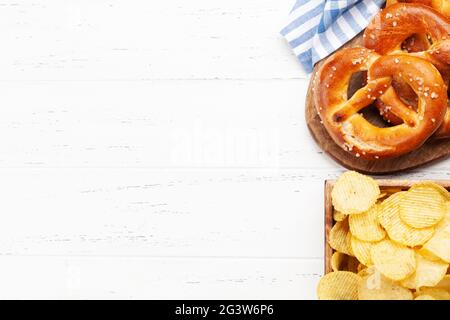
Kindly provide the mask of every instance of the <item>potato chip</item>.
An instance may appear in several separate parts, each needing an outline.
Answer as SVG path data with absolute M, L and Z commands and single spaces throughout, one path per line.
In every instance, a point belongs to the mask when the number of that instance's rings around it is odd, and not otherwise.
M 433 296 L 424 294 L 425 295 L 420 295 L 415 298 L 414 300 L 436 300 Z
M 352 256 L 347 256 L 346 265 L 347 263 L 346 270 L 351 272 L 356 273 L 358 272 L 358 267 L 360 263 L 359 263 L 358 259 Z
M 332 256 L 331 259 L 331 267 L 333 271 L 348 271 L 356 273 L 358 272 L 359 261 L 354 257 L 345 254 L 341 252 L 335 251 Z
M 400 282 L 405 287 L 411 289 L 418 289 L 422 287 L 433 287 L 439 283 L 444 277 L 448 268 L 448 264 L 441 261 L 431 261 L 416 253 L 416 270 L 414 274 L 405 279 Z
M 350 230 L 353 236 L 361 240 L 366 241 L 370 241 L 374 242 L 379 241 L 385 238 L 386 234 L 385 230 L 381 226 L 378 221 L 378 217 L 379 205 L 373 205 L 369 210 L 362 214 L 354 215 L 349 216 L 349 222 Z
M 329 243 L 332 248 L 337 251 L 354 256 L 351 247 L 351 235 L 349 231 L 348 218 L 343 221 L 337 222 L 330 231 L 329 236 Z
M 412 189 L 405 194 L 400 204 L 400 208 L 399 212 L 401 220 L 411 227 L 416 228 L 424 228 L 434 226 L 445 216 L 446 208 L 444 199 L 440 193 L 434 188 L 417 187 Z
M 424 181 L 416 183 L 415 184 L 411 186 L 410 190 L 412 190 L 418 188 L 430 188 L 434 189 L 440 193 L 443 197 L 445 200 L 450 201 L 450 192 L 442 186 L 430 181 Z
M 443 187 L 431 182 L 416 183 L 407 192 L 405 187 L 384 187 L 380 190 L 375 180 L 355 172 L 346 172 L 337 181 L 332 191 L 333 213 L 334 224 L 328 234 L 329 245 L 335 250 L 330 261 L 333 272 L 320 279 L 317 292 L 320 299 L 354 300 L 358 298 L 362 300 L 433 300 L 450 299 L 450 192 Z
M 426 250 L 432 254 L 438 257 L 444 261 L 450 264 L 450 221 L 445 219 L 436 227 L 435 233 L 430 240 L 423 245 L 423 250 Z
M 443 289 L 449 292 L 450 292 L 450 275 L 448 274 L 446 274 L 442 280 L 434 287 L 437 288 Z
M 380 190 L 378 185 L 374 179 L 363 175 L 353 171 L 348 171 L 341 175 L 334 186 L 332 193 L 332 202 L 336 210 L 346 214 L 358 214 L 366 211 L 375 204 L 380 194 Z
M 331 258 L 331 267 L 333 271 L 343 271 L 344 269 L 344 263 L 346 260 L 347 255 L 344 254 L 344 253 L 336 251 L 337 252 L 334 252 Z
M 414 273 L 416 266 L 416 262 L 414 250 L 402 245 L 396 243 L 390 240 L 381 240 L 383 241 L 373 244 L 371 251 L 371 257 L 375 267 L 378 270 L 384 275 L 390 279 L 396 281 L 402 280 Z
M 351 240 L 352 250 L 355 256 L 360 262 L 366 266 L 369 266 L 373 264 L 371 257 L 371 249 L 373 245 L 373 243 L 372 242 L 364 241 L 360 240 L 354 236 L 352 236 Z
M 357 272 L 356 273 L 358 274 L 364 270 L 367 269 L 367 266 L 361 263 L 359 263 L 357 268 Z
M 357 300 L 358 296 L 358 285 L 360 278 L 357 274 L 351 272 L 345 271 L 330 272 L 320 279 L 317 290 L 317 295 L 320 300 Z
M 388 196 L 388 194 L 384 192 L 382 194 L 381 192 L 377 199 L 378 200 L 382 199 Z
M 434 255 L 434 254 L 430 252 L 426 249 L 422 247 L 422 248 L 417 250 L 416 252 L 417 252 L 421 255 L 426 259 L 430 261 L 435 261 L 435 262 L 439 261 L 443 261 L 438 257 Z
M 447 201 L 446 204 L 446 214 L 445 218 L 450 220 L 450 201 Z
M 382 275 L 381 273 L 375 270 L 374 272 L 369 272 L 361 278 L 358 287 L 358 296 L 359 300 L 413 300 L 413 295 L 411 291 L 403 287 L 391 280 Z
M 334 221 L 339 222 L 345 220 L 345 219 L 347 216 L 347 215 L 339 211 L 335 210 L 334 209 L 333 216 Z
M 399 218 L 399 206 L 406 192 L 400 192 L 392 195 L 381 204 L 379 211 L 378 220 L 387 232 L 389 237 L 393 240 L 401 244 L 412 247 L 422 245 L 428 241 L 433 235 L 434 231 L 433 227 L 420 229 L 410 227 Z
M 366 267 L 358 271 L 357 273 L 360 277 L 364 277 L 373 273 L 373 268 L 374 270 L 373 266 L 369 266 L 371 267 Z
M 436 300 L 450 300 L 450 293 L 443 289 L 439 288 L 436 288 L 424 287 L 417 291 L 418 295 L 428 295 L 432 297 Z

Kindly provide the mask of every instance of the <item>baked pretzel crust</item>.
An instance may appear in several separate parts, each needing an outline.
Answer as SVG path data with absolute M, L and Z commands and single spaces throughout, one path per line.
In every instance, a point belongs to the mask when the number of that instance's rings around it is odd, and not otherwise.
M 414 2 L 414 4 L 397 3 L 387 7 L 376 15 L 366 29 L 364 35 L 364 46 L 381 54 L 408 54 L 428 60 L 439 70 L 447 87 L 450 79 L 450 23 L 447 17 L 431 8 L 438 3 L 430 0 L 422 1 L 412 0 L 402 2 Z M 395 96 L 390 92 L 378 99 L 375 105 L 380 111 L 385 120 L 393 124 L 400 124 L 403 120 L 391 109 L 391 104 L 396 103 L 396 98 L 401 99 L 408 104 L 415 107 L 417 98 L 407 82 L 402 82 L 399 76 L 394 76 L 393 86 L 399 95 Z M 441 128 L 436 132 L 435 137 L 440 138 L 450 137 L 450 107 L 449 105 Z M 407 43 L 425 37 L 428 44 L 421 43 L 412 47 Z M 439 8 L 444 8 L 444 4 L 439 3 Z
M 376 159 L 394 157 L 410 152 L 418 148 L 436 131 L 443 121 L 446 110 L 446 87 L 439 72 L 430 62 L 417 57 L 405 55 L 387 55 L 381 56 L 372 50 L 364 48 L 348 48 L 340 51 L 333 55 L 320 67 L 313 80 L 314 101 L 318 113 L 325 127 L 332 138 L 339 146 L 358 157 L 370 159 Z M 407 81 L 408 77 L 412 76 L 421 78 L 422 82 L 416 82 L 409 84 L 419 98 L 417 111 L 412 110 L 400 100 L 395 106 L 397 114 L 402 118 L 403 123 L 390 127 L 381 128 L 374 125 L 365 119 L 360 111 L 371 104 L 390 89 L 394 74 Z M 353 74 L 360 71 L 367 71 L 367 84 L 348 99 L 347 94 L 348 85 Z M 432 94 L 425 94 L 424 87 L 433 87 Z
M 418 3 L 426 5 L 431 7 L 434 8 L 434 9 L 447 17 L 450 17 L 450 1 L 446 0 L 386 0 L 386 5 L 387 7 L 392 5 L 396 3 Z

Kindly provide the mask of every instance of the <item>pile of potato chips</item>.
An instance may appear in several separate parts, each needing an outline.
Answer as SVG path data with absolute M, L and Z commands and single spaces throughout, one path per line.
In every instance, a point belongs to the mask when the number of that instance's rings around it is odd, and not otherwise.
M 331 260 L 332 272 L 328 273 L 320 280 L 317 291 L 319 299 L 330 300 L 444 300 L 450 300 L 450 193 L 443 187 L 431 182 L 423 182 L 415 184 L 407 192 L 394 187 L 381 190 L 374 179 L 351 171 L 343 174 L 336 183 L 332 191 L 332 200 L 334 208 L 333 216 L 335 223 L 329 234 L 329 245 L 335 250 Z

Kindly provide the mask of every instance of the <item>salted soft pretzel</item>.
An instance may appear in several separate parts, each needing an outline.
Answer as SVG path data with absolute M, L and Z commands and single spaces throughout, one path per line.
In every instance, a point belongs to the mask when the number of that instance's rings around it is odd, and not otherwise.
M 431 54 L 434 60 L 446 63 L 447 54 L 442 54 L 439 50 L 435 50 L 434 46 L 445 40 L 450 40 L 450 24 L 448 19 L 441 14 L 427 6 L 420 4 L 407 4 L 399 3 L 390 6 L 379 12 L 372 20 L 367 27 L 364 33 L 364 46 L 375 51 L 380 54 L 405 53 L 402 49 L 402 43 L 413 34 L 427 34 L 433 43 L 426 51 L 415 53 L 424 55 L 426 53 Z
M 438 70 L 426 60 L 412 56 L 404 55 L 389 55 L 381 56 L 373 51 L 365 48 L 348 48 L 337 52 L 333 55 L 320 67 L 313 80 L 314 101 L 318 113 L 326 129 L 334 141 L 344 149 L 358 157 L 369 159 L 376 159 L 399 156 L 417 149 L 436 131 L 441 124 L 446 110 L 446 89 Z M 400 99 L 395 106 L 397 115 L 403 119 L 402 124 L 384 128 L 377 127 L 366 120 L 359 112 L 383 94 L 391 87 L 392 77 L 397 74 L 402 71 L 402 78 L 407 79 L 408 74 L 423 78 L 423 84 L 411 83 L 411 87 L 419 97 L 417 112 L 408 108 Z M 360 71 L 367 71 L 367 84 L 356 92 L 349 100 L 347 96 L 348 85 L 353 74 Z M 433 88 L 433 98 L 429 95 L 424 95 L 420 89 L 425 85 Z
M 450 17 L 450 1 L 448 0 L 387 0 L 386 2 L 386 6 L 389 6 L 399 2 L 408 3 L 418 3 L 423 4 L 429 6 L 433 8 L 437 11 L 448 17 Z
M 364 44 L 367 48 L 372 49 L 381 54 L 410 54 L 428 60 L 438 68 L 444 80 L 445 85 L 449 83 L 450 75 L 450 22 L 446 17 L 427 6 L 422 4 L 406 4 L 398 3 L 388 7 L 376 15 L 364 32 Z M 389 123 L 398 124 L 402 122 L 391 105 L 396 103 L 398 98 L 413 108 L 417 105 L 417 98 L 410 86 L 410 81 L 417 81 L 421 82 L 421 78 L 409 78 L 402 82 L 401 77 L 394 75 L 393 89 L 387 91 L 385 95 L 379 97 L 375 105 L 379 108 L 382 115 Z M 412 35 L 416 36 L 420 35 L 425 36 L 432 41 L 425 48 L 426 50 L 418 52 L 407 52 L 402 46 L 405 40 L 410 39 Z M 442 126 L 435 135 L 439 138 L 450 137 L 450 107 Z M 425 93 L 429 94 L 430 87 L 424 87 Z M 394 88 L 398 95 L 393 94 Z
M 386 5 L 387 7 L 397 3 L 417 3 L 425 5 L 430 7 L 439 12 L 448 18 L 450 18 L 450 0 L 387 0 Z M 429 42 L 426 35 L 422 34 L 418 34 L 412 36 L 406 40 L 403 45 L 405 50 L 412 52 L 425 51 L 429 46 Z

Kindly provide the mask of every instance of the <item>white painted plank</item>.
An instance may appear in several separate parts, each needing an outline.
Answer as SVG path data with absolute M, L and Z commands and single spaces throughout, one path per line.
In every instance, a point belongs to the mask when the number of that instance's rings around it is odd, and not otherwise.
M 303 103 L 307 85 L 306 80 L 272 81 L 204 81 L 90 82 L 54 82 L 0 83 L 0 103 L 4 106 L 0 112 L 0 136 L 14 138 L 4 140 L 0 153 L 0 167 L 211 167 L 228 167 L 329 166 L 309 135 L 304 122 Z
M 2 199 L 0 209 L 7 222 L 0 225 L 0 253 L 11 255 L 72 255 L 183 256 L 260 257 L 321 257 L 323 249 L 323 181 L 318 174 L 291 171 L 231 170 L 214 171 L 208 170 L 188 171 L 182 170 L 102 169 L 0 169 Z
M 342 170 L 261 170 L 255 169 L 225 170 L 71 169 L 0 169 L 2 199 L 0 209 L 5 222 L 0 225 L 0 255 L 120 255 L 124 256 L 183 257 L 260 257 L 321 258 L 323 253 L 324 212 L 323 207 L 323 185 L 325 179 L 336 177 Z M 419 178 L 449 178 L 449 172 L 422 171 L 409 176 Z
M 307 82 L 292 54 L 277 31 L 294 1 L 238 0 L 145 1 L 141 0 L 18 1 L 6 0 L 0 4 L 2 48 L 0 84 L 0 134 L 3 138 L 0 150 L 0 210 L 3 220 L 0 226 L 0 297 L 15 298 L 314 298 L 317 279 L 322 270 L 323 240 L 323 180 L 337 176 L 343 169 L 322 154 L 311 138 L 304 123 L 303 105 Z M 450 162 L 446 161 L 427 168 L 408 173 L 401 177 L 448 179 Z
M 279 33 L 294 1 L 290 0 L 275 1 L 269 0 L 230 0 L 226 1 L 212 0 L 182 0 L 160 1 L 134 0 L 70 0 L 66 1 L 52 0 L 41 1 L 29 0 L 3 0 L 0 7 L 0 37 L 2 41 L 2 58 L 0 62 L 0 80 L 80 80 L 169 79 L 211 79 L 220 78 L 247 79 L 304 77 L 303 72 L 284 40 Z
M 314 299 L 317 281 L 322 273 L 322 260 L 276 259 L 267 260 L 251 259 L 170 259 L 87 257 L 9 257 L 1 256 L 0 261 L 0 299 L 105 299 L 274 299 Z
M 305 168 L 332 169 L 339 166 L 322 153 L 311 137 L 304 121 L 304 100 L 307 88 L 307 80 L 294 80 L 286 81 L 268 80 L 264 81 L 223 81 L 69 82 L 50 82 L 0 83 L 0 102 L 3 107 L 0 111 L 0 136 L 9 138 L 3 140 L 0 152 L 0 167 L 64 168 L 84 167 L 195 168 Z M 448 171 L 450 162 L 440 162 L 434 168 Z

